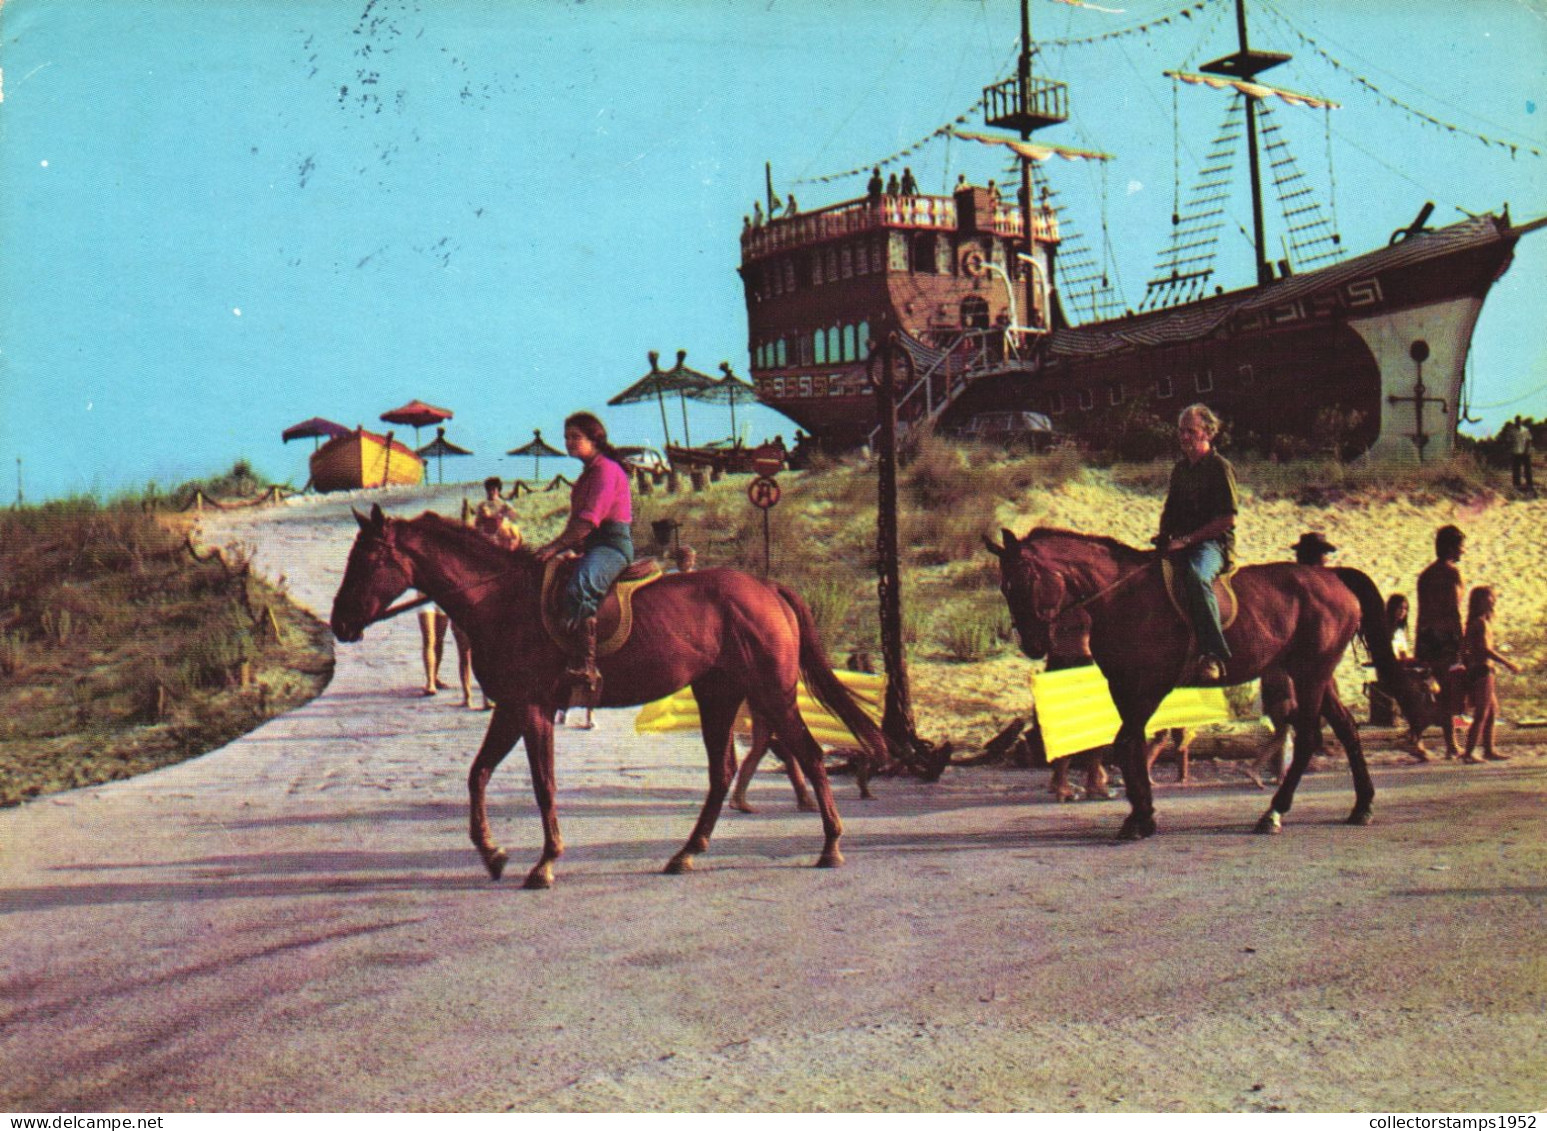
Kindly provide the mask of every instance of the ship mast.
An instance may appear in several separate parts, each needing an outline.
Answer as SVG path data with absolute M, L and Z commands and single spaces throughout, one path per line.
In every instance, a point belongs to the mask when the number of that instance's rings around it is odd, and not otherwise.
M 1199 67 L 1202 72 L 1217 74 L 1252 83 L 1258 74 L 1290 60 L 1292 56 L 1287 54 L 1252 50 L 1249 44 L 1245 0 L 1235 0 L 1239 51 Z M 1263 210 L 1257 130 L 1256 99 L 1244 93 L 1245 114 L 1253 221 L 1253 229 L 1258 284 L 1264 284 L 1272 280 L 1272 272 L 1267 255 Z
M 1033 79 L 1031 63 L 1033 42 L 1031 38 L 1029 0 L 1020 0 L 1021 36 L 1016 77 L 985 89 L 985 121 L 989 126 L 1016 131 L 1023 142 L 1029 141 L 1035 130 L 1067 121 L 1067 87 L 1064 83 Z M 1021 176 L 1019 199 L 1025 245 L 1024 253 L 1029 261 L 1034 255 L 1031 159 L 1020 153 L 1019 160 Z M 1024 268 L 1026 309 L 1028 323 L 1037 310 L 1034 271 L 1028 262 Z M 1051 309 L 1045 314 L 1051 320 Z

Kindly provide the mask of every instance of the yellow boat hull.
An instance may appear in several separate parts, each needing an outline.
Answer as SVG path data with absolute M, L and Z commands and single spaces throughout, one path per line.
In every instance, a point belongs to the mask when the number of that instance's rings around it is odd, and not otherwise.
M 323 492 L 395 485 L 414 485 L 424 481 L 425 463 L 412 450 L 392 439 L 361 429 L 329 441 L 313 454 L 310 461 L 312 485 L 315 490 Z

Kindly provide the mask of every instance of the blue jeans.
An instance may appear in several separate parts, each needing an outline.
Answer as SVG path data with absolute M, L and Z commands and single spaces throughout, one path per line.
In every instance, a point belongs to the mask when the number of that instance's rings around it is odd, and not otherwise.
M 566 624 L 573 632 L 586 619 L 593 616 L 615 580 L 633 559 L 631 532 L 625 524 L 608 520 L 591 533 L 582 546 L 582 556 L 565 589 L 564 606 Z
M 1172 557 L 1179 567 L 1178 575 L 1187 610 L 1196 635 L 1200 654 L 1215 656 L 1227 661 L 1231 655 L 1222 633 L 1218 606 L 1211 583 L 1224 569 L 1226 558 L 1223 546 L 1217 541 L 1209 540 L 1177 553 Z

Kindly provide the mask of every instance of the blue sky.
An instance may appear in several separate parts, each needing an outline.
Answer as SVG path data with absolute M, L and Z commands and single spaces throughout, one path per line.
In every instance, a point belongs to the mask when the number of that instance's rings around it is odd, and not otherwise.
M 748 373 L 737 235 L 771 161 L 777 188 L 809 208 L 862 194 L 864 179 L 816 180 L 895 155 L 964 111 L 1011 65 L 1019 16 L 1012 0 L 587 0 L 570 3 L 505 0 L 7 0 L 0 12 L 0 499 L 12 498 L 18 456 L 27 499 L 172 484 L 248 459 L 273 480 L 303 484 L 310 443 L 280 444 L 282 428 L 316 414 L 354 426 L 414 396 L 455 410 L 447 435 L 477 455 L 449 466 L 458 478 L 530 474 L 531 462 L 501 456 L 539 429 L 556 438 L 567 411 L 596 408 L 646 371 L 649 349 L 713 373 L 722 359 Z M 1251 11 L 1253 45 L 1297 54 L 1271 80 L 1341 101 L 1342 110 L 1279 113 L 1314 181 L 1332 180 L 1345 247 L 1367 251 L 1435 200 L 1435 224 L 1509 204 L 1517 220 L 1547 213 L 1547 160 L 1473 140 L 1469 132 L 1542 151 L 1547 5 L 1540 0 L 1257 2 Z M 1169 225 L 1177 148 L 1184 171 L 1215 131 L 1224 96 L 1187 86 L 1174 95 L 1159 72 L 1228 53 L 1235 33 L 1230 7 L 1212 0 L 1201 14 L 1103 44 L 1048 48 L 1037 66 L 1070 84 L 1074 120 L 1039 137 L 1116 154 L 1106 171 L 1070 164 L 1050 171 L 1098 255 L 1104 223 L 1128 305 L 1136 307 Z M 1474 343 L 1471 401 L 1483 434 L 1516 412 L 1547 418 L 1546 232 L 1527 237 L 1486 307 Z M 1185 7 L 1181 0 L 1102 0 L 1114 13 L 1034 0 L 1033 30 L 1040 41 L 1093 37 L 1160 19 Z M 1006 175 L 986 147 L 938 141 L 907 156 L 925 191 Z M 661 443 L 657 410 L 603 410 L 616 441 Z M 688 414 L 695 442 L 729 432 L 725 408 L 693 405 Z M 737 414 L 754 440 L 794 427 L 768 410 Z M 1220 266 L 1239 283 L 1249 276 L 1244 240 L 1232 238 Z M 1349 77 L 1463 132 L 1422 123 Z

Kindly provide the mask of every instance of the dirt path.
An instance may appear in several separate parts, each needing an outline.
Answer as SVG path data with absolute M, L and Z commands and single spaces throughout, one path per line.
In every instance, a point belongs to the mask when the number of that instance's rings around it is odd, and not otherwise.
M 1123 803 L 1052 805 L 1040 774 L 956 770 L 935 786 L 885 780 L 870 804 L 840 784 L 849 866 L 833 873 L 809 869 L 821 842 L 816 817 L 793 812 L 781 779 L 765 774 L 753 789 L 763 814 L 727 814 L 698 874 L 658 874 L 690 829 L 705 783 L 697 739 L 634 736 L 631 712 L 600 712 L 598 730 L 560 734 L 560 812 L 568 848 L 555 890 L 537 894 L 487 881 L 466 838 L 465 771 L 487 716 L 416 695 L 417 631 L 406 617 L 339 651 L 336 680 L 315 702 L 210 755 L 137 779 L 48 798 L 0 813 L 0 1105 L 9 1110 L 1221 1110 L 1520 1111 L 1547 1101 L 1544 826 L 1547 755 L 1526 747 L 1497 767 L 1408 766 L 1376 757 L 1376 824 L 1344 827 L 1352 795 L 1342 766 L 1309 777 L 1281 838 L 1248 832 L 1267 799 L 1237 780 L 1158 791 L 1162 835 L 1134 846 L 1111 843 Z M 210 538 L 239 537 L 312 608 L 326 614 L 354 528 L 344 501 L 305 502 L 210 523 Z M 492 816 L 517 865 L 535 858 L 540 838 L 520 753 L 496 775 Z

